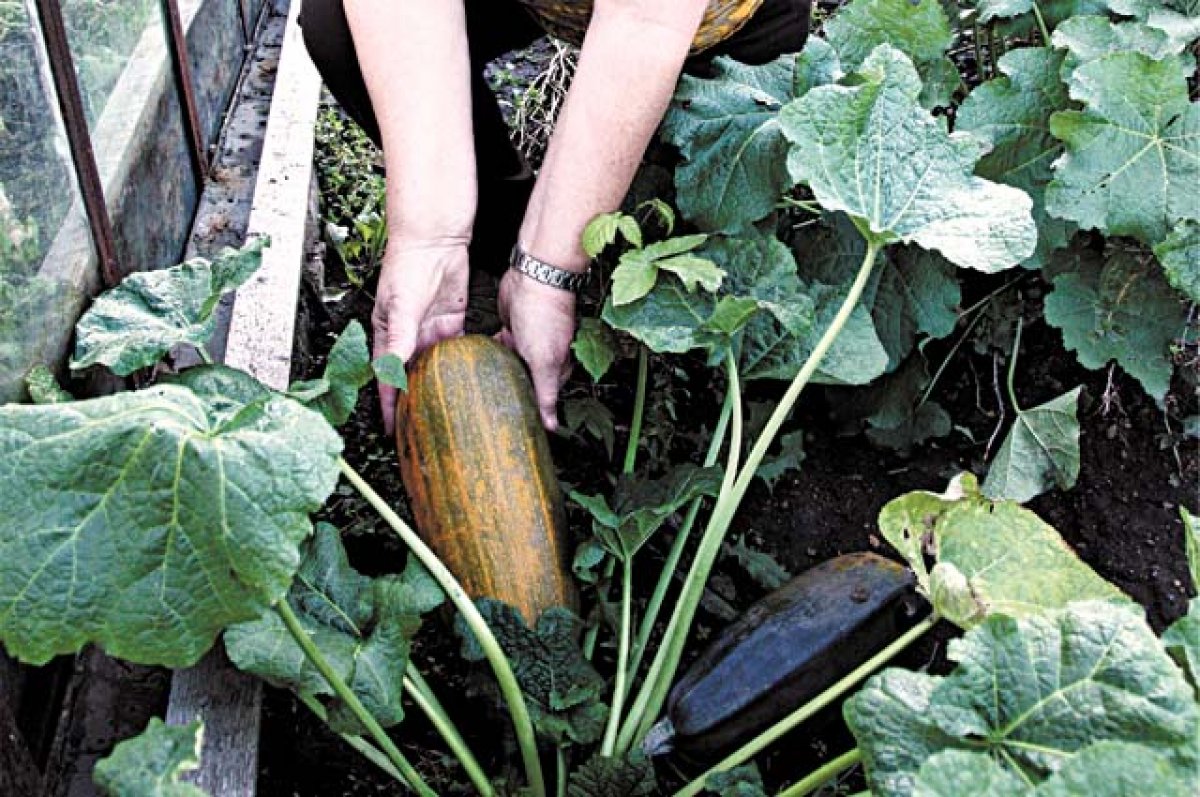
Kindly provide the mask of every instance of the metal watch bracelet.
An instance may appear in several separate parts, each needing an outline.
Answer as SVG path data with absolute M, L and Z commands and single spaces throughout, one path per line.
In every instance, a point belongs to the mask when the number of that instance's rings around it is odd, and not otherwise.
M 588 271 L 578 273 L 559 268 L 536 258 L 523 251 L 519 246 L 514 246 L 510 260 L 510 268 L 543 284 L 577 294 L 585 283 L 588 276 Z

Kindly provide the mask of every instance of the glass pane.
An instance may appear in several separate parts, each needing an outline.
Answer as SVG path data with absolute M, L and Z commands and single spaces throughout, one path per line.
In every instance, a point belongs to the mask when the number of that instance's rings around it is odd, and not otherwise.
M 40 35 L 29 14 L 30 0 L 0 0 L 0 403 L 18 398 L 25 374 L 33 364 L 56 359 L 65 343 L 64 326 L 68 333 L 85 288 L 81 281 L 44 266 L 50 252 L 89 258 L 91 245 L 87 236 L 68 241 L 60 233 L 71 206 L 78 206 L 78 195 Z
M 155 25 L 154 35 L 161 35 L 157 0 L 62 0 L 64 22 L 76 67 L 85 110 L 90 127 L 94 130 L 121 74 L 150 23 Z

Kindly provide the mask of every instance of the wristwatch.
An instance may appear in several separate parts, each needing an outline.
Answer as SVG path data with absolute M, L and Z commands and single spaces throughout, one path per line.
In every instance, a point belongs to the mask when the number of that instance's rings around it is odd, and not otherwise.
M 525 252 L 517 245 L 512 250 L 510 262 L 510 268 L 541 283 L 577 294 L 585 283 L 590 270 L 578 273 L 559 268 L 536 258 Z

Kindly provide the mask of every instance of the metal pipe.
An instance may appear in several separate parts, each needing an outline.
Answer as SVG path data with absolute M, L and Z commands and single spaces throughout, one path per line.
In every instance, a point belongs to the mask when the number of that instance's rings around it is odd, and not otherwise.
M 188 140 L 192 164 L 198 187 L 202 188 L 209 171 L 209 161 L 200 126 L 191 68 L 177 0 L 160 0 L 174 74 L 181 101 L 183 121 Z
M 59 0 L 35 0 L 38 20 L 49 59 L 49 64 L 77 179 L 91 234 L 97 252 L 102 280 L 105 287 L 114 287 L 120 280 L 113 230 L 109 216 L 78 80 L 66 32 Z

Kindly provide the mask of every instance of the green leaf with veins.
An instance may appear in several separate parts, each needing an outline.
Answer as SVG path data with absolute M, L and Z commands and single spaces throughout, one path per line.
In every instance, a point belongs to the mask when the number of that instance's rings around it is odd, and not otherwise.
M 987 753 L 975 752 L 959 749 L 948 749 L 936 753 L 920 765 L 911 793 L 913 797 L 962 797 L 966 795 L 986 795 L 990 797 L 1032 797 L 1032 793 L 1026 781 L 1017 774 L 1003 766 Z
M 396 388 L 401 391 L 407 392 L 407 373 L 405 363 L 397 354 L 385 354 L 372 361 L 371 367 L 376 379 L 381 383 Z
M 855 70 L 865 63 L 879 45 L 887 44 L 904 53 L 914 63 L 921 65 L 940 60 L 952 42 L 953 35 L 949 21 L 940 3 L 935 0 L 853 0 L 841 8 L 824 27 L 826 36 L 840 58 L 841 63 L 846 69 Z
M 804 48 L 796 58 L 791 98 L 802 96 L 814 87 L 836 83 L 844 76 L 840 60 L 832 45 L 826 39 L 811 35 L 807 41 Z
M 1180 507 L 1180 513 L 1184 531 L 1185 550 L 1192 586 L 1195 591 L 1200 592 L 1200 519 L 1186 508 Z
M 583 629 L 583 622 L 567 609 L 556 607 L 544 611 L 533 630 L 528 627 L 518 611 L 493 599 L 480 599 L 476 604 L 512 665 L 526 700 L 535 729 L 542 738 L 557 745 L 569 743 L 590 744 L 601 740 L 608 709 L 603 703 L 605 681 L 583 655 L 579 642 Z M 462 640 L 462 656 L 470 662 L 482 662 L 485 657 L 473 633 L 459 615 L 455 627 Z M 500 694 L 489 677 L 483 686 L 498 699 Z
M 563 404 L 563 413 L 566 426 L 571 432 L 578 434 L 581 430 L 585 430 L 604 444 L 608 457 L 612 458 L 615 442 L 615 419 L 611 410 L 595 397 L 589 396 L 581 398 L 566 399 Z
M 1024 503 L 1054 486 L 1062 490 L 1072 489 L 1078 478 L 1080 465 L 1079 424 L 1076 414 L 1081 387 L 1076 388 L 1041 405 L 1026 410 L 1016 409 L 1017 416 L 1009 433 L 992 463 L 983 487 L 983 493 L 993 500 L 1007 499 Z
M 1083 111 L 1059 111 L 1051 117 L 1051 132 L 1066 144 L 1066 151 L 1054 164 L 1055 178 L 1046 191 L 1048 212 L 1110 236 L 1129 235 L 1151 245 L 1162 240 L 1179 220 L 1200 218 L 1200 203 L 1195 201 L 1194 186 L 1200 183 L 1200 103 L 1189 102 L 1187 83 L 1174 60 L 1157 62 L 1137 53 L 1117 53 L 1079 66 L 1071 76 L 1070 96 L 1086 105 Z
M 215 333 L 215 311 L 222 296 L 243 284 L 260 266 L 265 239 L 257 239 L 240 250 L 227 249 L 214 261 L 197 258 L 167 269 L 133 274 L 125 278 L 117 287 L 102 294 L 82 317 L 76 327 L 76 343 L 70 367 L 77 370 L 101 363 L 122 377 L 156 363 L 175 346 L 184 344 L 199 348 Z
M 595 754 L 570 774 L 566 792 L 567 797 L 649 797 L 658 793 L 655 770 L 649 759 L 639 751 L 635 751 L 626 758 Z
M 118 743 L 109 755 L 96 762 L 93 779 L 100 793 L 106 797 L 207 797 L 207 792 L 189 783 L 182 782 L 180 778 L 199 768 L 204 724 L 199 720 L 180 726 L 167 724 L 154 716 L 140 735 Z
M 977 86 L 962 103 L 956 117 L 956 130 L 971 133 L 989 142 L 992 148 L 977 164 L 975 172 L 978 176 L 1017 188 L 1027 193 L 1033 201 L 1032 214 L 1038 229 L 1038 243 L 1034 254 L 1022 264 L 1032 268 L 1041 265 L 1054 250 L 1066 246 L 1075 229 L 1072 223 L 1050 216 L 1045 208 L 1045 189 L 1053 177 L 1052 164 L 1062 151 L 1062 144 L 1050 133 L 1050 118 L 1053 112 L 1069 107 L 1067 89 L 1058 76 L 1065 54 L 1049 48 L 1022 48 L 1008 52 L 1000 58 L 998 66 L 1002 76 Z
M 923 86 L 919 89 L 920 103 L 927 108 L 948 105 L 954 92 L 961 85 L 957 66 L 944 55 L 954 38 L 949 20 L 939 0 L 854 0 L 841 8 L 825 26 L 826 36 L 840 58 L 840 64 L 849 70 L 858 69 L 879 44 L 891 45 L 909 57 L 920 74 Z
M 582 238 L 582 245 L 585 252 L 590 258 L 595 258 L 616 241 L 618 234 L 634 247 L 642 248 L 642 234 L 636 218 L 617 211 L 598 215 L 585 228 Z
M 910 564 L 926 597 L 932 599 L 931 577 L 924 561 L 928 554 L 940 565 L 948 565 L 964 577 L 973 604 L 967 612 L 933 604 L 945 619 L 967 628 L 994 612 L 1018 616 L 1062 607 L 1075 600 L 1129 601 L 1122 592 L 1095 573 L 1072 552 L 1055 529 L 1028 510 L 1011 501 L 992 502 L 980 493 L 974 476 L 963 473 L 943 496 L 919 490 L 893 500 L 882 509 L 878 522 L 882 534 Z
M 705 793 L 718 795 L 718 797 L 767 797 L 761 774 L 755 764 L 751 763 L 725 770 L 714 772 L 706 777 L 705 784 Z
M 159 379 L 159 384 L 173 384 L 186 388 L 208 404 L 211 412 L 221 419 L 231 419 L 248 405 L 272 397 L 273 392 L 251 375 L 243 371 L 222 365 L 203 365 L 187 369 L 179 374 L 168 374 Z
M 958 320 L 957 306 L 961 300 L 961 290 L 954 265 L 938 254 L 914 247 L 900 247 L 890 253 L 890 258 L 878 271 L 871 313 L 877 333 L 889 357 L 889 369 L 895 368 L 910 354 L 919 336 L 942 339 L 953 332 Z
M 789 148 L 780 130 L 777 116 L 781 107 L 795 97 L 796 55 L 785 55 L 762 66 L 747 66 L 727 58 L 714 58 L 712 80 L 683 76 L 661 128 L 662 139 L 679 148 L 684 163 L 674 171 L 677 201 L 681 213 L 703 231 L 735 232 L 770 214 L 781 197 L 792 185 L 787 172 L 779 167 Z
M 609 326 L 627 333 L 657 353 L 683 353 L 710 345 L 714 336 L 705 328 L 714 311 L 716 302 L 712 295 L 705 293 L 688 293 L 675 278 L 659 280 L 651 291 L 643 298 L 626 305 L 615 306 L 611 298 L 605 303 L 601 317 Z
M 848 212 L 863 235 L 881 245 L 901 240 L 937 250 L 957 265 L 992 272 L 1016 265 L 1031 254 L 1037 241 L 1029 197 L 1021 191 L 971 175 L 983 146 L 975 137 L 946 133 L 944 126 L 916 103 L 922 85 L 908 57 L 888 45 L 880 45 L 864 63 L 853 86 L 823 86 L 785 107 L 780 122 L 793 146 L 787 165 L 796 180 L 808 184 L 823 208 Z
M 1119 15 L 1133 17 L 1151 27 L 1163 31 L 1182 49 L 1200 37 L 1200 10 L 1197 10 L 1194 0 L 1181 0 L 1175 5 L 1179 6 L 1186 2 L 1190 4 L 1187 8 L 1172 8 L 1160 0 L 1107 0 L 1108 8 Z
M 1102 756 L 1086 755 L 1099 742 L 1134 743 L 1161 757 L 1168 769 L 1162 777 L 1185 778 L 1186 770 L 1168 757 L 1195 740 L 1200 714 L 1191 690 L 1143 618 L 1140 606 L 1081 601 L 1059 611 L 1016 618 L 997 614 L 949 645 L 949 657 L 959 665 L 949 676 L 939 677 L 889 670 L 872 678 L 844 707 L 844 715 L 862 750 L 869 784 L 875 797 L 914 794 L 923 771 L 927 781 L 940 766 L 928 763 L 938 752 L 959 750 L 987 756 L 1032 787 L 1042 782 L 1047 794 L 1092 793 L 1068 791 L 1063 787 L 1086 775 Z
M 420 624 L 420 616 L 440 606 L 444 594 L 429 574 L 414 560 L 401 575 L 371 579 L 360 574 L 350 566 L 337 529 L 327 524 L 319 524 L 304 551 L 302 563 L 287 598 L 303 627 L 339 675 L 383 727 L 391 727 L 403 720 L 402 693 L 410 641 Z M 333 690 L 297 644 L 276 612 L 266 612 L 259 619 L 231 626 L 224 635 L 225 647 L 232 662 L 240 669 L 281 687 L 327 702 L 331 727 L 344 733 L 364 733 L 357 719 L 334 695 Z
M 1154 247 L 1154 252 L 1162 265 L 1168 283 L 1190 301 L 1200 303 L 1200 222 L 1188 220 L 1178 223 L 1166 239 Z
M 1197 698 L 1200 699 L 1200 598 L 1193 598 L 1189 603 L 1188 613 L 1174 622 L 1163 635 L 1162 640 L 1168 652 L 1186 672 L 1192 684 L 1197 690 Z
M 626 305 L 643 298 L 654 288 L 660 270 L 666 270 L 676 274 L 688 292 L 693 292 L 698 284 L 710 292 L 719 287 L 724 274 L 711 263 L 701 258 L 687 254 L 703 245 L 707 238 L 704 234 L 676 237 L 652 244 L 644 248 L 630 250 L 622 255 L 612 275 L 611 301 L 616 306 Z
M 974 4 L 979 13 L 978 22 L 982 24 L 986 24 L 997 18 L 1009 18 L 1031 12 L 1034 5 L 1034 0 L 979 0 Z
M 1107 16 L 1080 16 L 1065 20 L 1055 31 L 1052 38 L 1054 46 L 1067 51 L 1061 69 L 1062 80 L 1069 82 L 1074 70 L 1081 65 L 1115 53 L 1138 52 L 1155 61 L 1164 60 L 1176 55 L 1184 78 L 1188 78 L 1195 70 L 1195 57 L 1183 53 L 1184 46 L 1174 41 L 1163 31 L 1135 22 L 1114 23 Z
M 1172 372 L 1168 349 L 1184 327 L 1180 302 L 1153 264 L 1141 262 L 1133 253 L 1120 251 L 1110 255 L 1104 266 L 1081 261 L 1079 270 L 1054 277 L 1054 290 L 1045 299 L 1044 312 L 1047 322 L 1061 330 L 1065 346 L 1075 352 L 1080 363 L 1090 369 L 1101 369 L 1113 359 L 1128 373 L 1139 381 L 1150 395 L 1161 400 L 1168 390 Z
M 355 320 L 347 325 L 330 350 L 322 378 L 294 384 L 289 388 L 289 394 L 322 414 L 334 427 L 343 425 L 349 420 L 357 404 L 360 389 L 370 382 L 374 377 L 365 331 L 359 321 Z M 299 398 L 306 390 L 311 391 L 311 397 L 307 400 Z
M 712 237 L 701 253 L 719 265 L 726 274 L 723 297 L 751 301 L 791 334 L 804 335 L 810 331 L 813 321 L 813 304 L 797 274 L 796 262 L 786 246 L 773 237 L 756 234 L 738 238 Z M 741 300 L 736 304 L 717 308 L 724 314 L 714 324 L 723 323 L 725 312 L 740 316 L 746 305 Z
M 25 383 L 31 399 L 36 404 L 50 404 L 67 403 L 75 401 L 75 397 L 60 386 L 54 374 L 44 365 L 37 365 L 26 374 Z
M 609 328 L 596 318 L 583 318 L 580 323 L 572 344 L 572 349 L 577 359 L 595 382 L 600 380 L 608 371 L 615 360 L 615 342 Z
M 673 514 L 699 496 L 716 496 L 720 491 L 723 471 L 718 467 L 701 468 L 691 464 L 683 464 L 659 479 L 629 478 L 624 477 L 618 482 L 611 507 L 602 496 L 589 496 L 572 490 L 569 496 L 590 512 L 593 518 L 593 530 L 608 551 L 623 561 L 628 561 Z
M 1138 794 L 1160 797 L 1195 797 L 1196 772 L 1176 755 L 1142 744 L 1114 741 L 1101 741 L 1085 748 L 1039 786 L 1035 793 L 1036 797 L 1121 797 Z
M 308 514 L 318 509 L 336 485 L 341 441 L 321 416 L 288 399 L 268 396 L 240 409 L 227 402 L 209 401 L 177 385 L 162 385 L 142 391 L 67 404 L 0 407 L 0 527 L 0 638 L 10 654 L 35 665 L 95 641 L 111 655 L 140 663 L 181 667 L 195 663 L 225 626 L 257 617 L 284 595 L 299 564 L 299 544 L 312 532 Z

